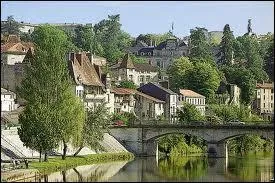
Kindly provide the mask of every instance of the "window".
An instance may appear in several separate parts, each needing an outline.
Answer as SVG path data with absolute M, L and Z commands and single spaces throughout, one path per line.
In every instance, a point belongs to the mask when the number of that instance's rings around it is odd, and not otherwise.
M 140 82 L 142 82 L 143 84 L 144 80 L 144 76 L 142 74 L 140 77 Z
M 124 105 L 124 109 L 126 109 L 126 105 Z
M 274 92 L 272 88 L 271 91 L 272 94 Z
M 149 82 L 150 78 L 150 76 L 146 76 L 146 82 Z
M 157 61 L 157 66 L 160 67 L 160 61 Z
M 141 52 L 142 57 L 144 54 L 144 52 Z
M 265 90 L 264 88 L 264 92 L 265 94 Z
M 265 94 L 264 96 L 264 101 L 265 99 Z
M 148 52 L 148 56 L 151 56 L 151 54 L 152 53 Z
M 273 103 L 271 103 L 271 108 L 273 108 Z
M 265 107 L 265 103 L 263 103 L 264 105 L 264 109 Z
M 161 110 L 161 104 L 159 102 L 159 110 Z
M 133 75 L 129 75 L 129 80 L 133 81 Z
M 273 100 L 273 96 L 271 94 L 271 100 Z

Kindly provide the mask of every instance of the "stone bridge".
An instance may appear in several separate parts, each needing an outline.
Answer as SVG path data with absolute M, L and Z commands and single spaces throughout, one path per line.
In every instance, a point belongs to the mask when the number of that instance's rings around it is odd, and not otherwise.
M 191 125 L 138 125 L 129 127 L 125 126 L 121 127 L 114 127 L 110 129 L 110 134 L 115 138 L 129 151 L 133 153 L 137 156 L 156 156 L 158 147 L 156 139 L 162 136 L 169 134 L 185 134 L 189 135 L 196 136 L 203 139 L 207 142 L 208 146 L 208 157 L 228 157 L 227 146 L 227 140 L 240 136 L 247 134 L 255 134 L 261 136 L 262 138 L 274 140 L 274 125 L 265 124 L 257 125 L 253 125 Z

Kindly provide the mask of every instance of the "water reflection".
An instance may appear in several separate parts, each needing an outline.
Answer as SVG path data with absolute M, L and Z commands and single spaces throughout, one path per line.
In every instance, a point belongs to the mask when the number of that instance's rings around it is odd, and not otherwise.
M 269 181 L 273 177 L 274 163 L 273 154 L 269 155 L 270 156 L 257 155 L 242 157 L 244 158 L 231 157 L 227 160 L 223 158 L 214 159 L 216 158 L 196 157 L 183 157 L 158 159 L 158 163 L 155 157 L 139 158 L 135 158 L 135 160 L 130 162 L 116 162 L 100 164 L 80 166 L 66 171 L 56 172 L 40 178 L 42 179 L 39 181 L 46 182 L 100 182 L 104 181 L 115 182 L 165 182 L 169 181 L 208 182 L 219 182 L 258 181 Z

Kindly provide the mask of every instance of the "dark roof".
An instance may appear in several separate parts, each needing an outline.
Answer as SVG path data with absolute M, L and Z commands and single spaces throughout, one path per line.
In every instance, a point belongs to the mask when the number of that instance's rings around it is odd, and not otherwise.
M 145 47 L 147 48 L 142 48 L 138 51 L 141 52 L 148 53 L 149 52 L 153 52 L 154 48 L 155 47 Z
M 169 40 L 174 40 L 175 39 L 176 40 L 178 38 L 171 38 L 167 39 L 167 40 L 160 43 L 155 49 L 160 50 L 164 49 L 166 47 L 168 39 Z M 182 40 L 178 41 L 180 42 L 177 41 L 176 43 L 176 47 L 180 47 L 187 46 L 185 42 Z
M 130 57 L 129 53 L 127 53 L 124 57 L 120 65 L 120 68 L 124 68 L 131 69 L 135 68 L 133 63 Z
M 155 67 L 147 63 L 134 63 L 134 64 L 136 71 L 142 71 L 153 72 L 157 72 L 158 71 L 157 67 Z
M 156 83 L 150 83 L 158 87 L 164 91 L 170 94 L 175 95 L 176 93 L 169 89 L 163 87 Z

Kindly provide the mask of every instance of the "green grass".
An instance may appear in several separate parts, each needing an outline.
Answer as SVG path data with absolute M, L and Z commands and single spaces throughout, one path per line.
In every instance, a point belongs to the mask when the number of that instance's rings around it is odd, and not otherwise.
M 64 160 L 61 159 L 61 157 L 53 158 L 49 158 L 48 162 L 34 162 L 30 163 L 29 168 L 33 168 L 38 170 L 39 172 L 44 174 L 63 170 L 66 170 L 77 166 L 90 164 L 103 163 L 113 161 L 120 161 L 131 160 L 135 157 L 132 153 L 126 152 L 122 152 L 120 153 L 110 153 L 94 154 L 82 156 L 79 156 L 75 157 L 69 156 Z

